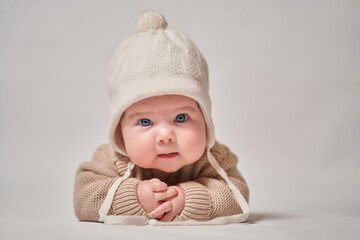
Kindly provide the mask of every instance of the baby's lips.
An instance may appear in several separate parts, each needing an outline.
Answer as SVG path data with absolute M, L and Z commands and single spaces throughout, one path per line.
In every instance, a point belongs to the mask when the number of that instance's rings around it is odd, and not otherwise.
M 159 157 L 166 158 L 170 158 L 175 157 L 180 154 L 176 152 L 171 152 L 173 153 L 163 154 L 158 154 Z

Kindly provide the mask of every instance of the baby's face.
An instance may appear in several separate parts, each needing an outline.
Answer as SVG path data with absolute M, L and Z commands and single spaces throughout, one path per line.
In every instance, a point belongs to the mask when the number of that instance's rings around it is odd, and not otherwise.
M 196 101 L 190 98 L 179 95 L 166 95 L 148 98 L 131 105 L 124 113 L 120 123 L 122 133 L 126 151 L 132 162 L 141 167 L 146 168 L 157 169 L 168 173 L 177 171 L 184 166 L 195 162 L 201 157 L 204 152 L 206 145 L 206 127 L 203 115 Z

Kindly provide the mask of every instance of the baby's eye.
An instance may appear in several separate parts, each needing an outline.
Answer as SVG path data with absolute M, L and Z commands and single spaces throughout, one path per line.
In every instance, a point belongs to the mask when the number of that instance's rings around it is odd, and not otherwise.
M 180 122 L 181 123 L 187 121 L 188 117 L 186 114 L 180 114 L 176 116 L 174 120 L 176 122 Z
M 143 120 L 142 118 L 139 122 L 140 125 L 144 127 L 146 127 L 154 123 L 149 119 L 145 118 Z

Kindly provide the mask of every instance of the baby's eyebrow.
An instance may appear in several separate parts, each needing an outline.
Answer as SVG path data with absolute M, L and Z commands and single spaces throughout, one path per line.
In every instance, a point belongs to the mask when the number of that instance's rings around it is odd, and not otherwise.
M 154 113 L 150 111 L 149 111 L 147 112 L 138 112 L 132 113 L 127 117 L 130 119 L 138 117 L 136 116 L 147 115 Z
M 195 112 L 196 111 L 195 107 L 188 105 L 190 106 L 184 106 L 177 108 L 173 109 L 176 111 L 180 111 L 182 110 L 186 111 L 190 111 Z
M 144 112 L 137 112 L 131 113 L 126 117 L 130 119 L 135 118 L 138 116 L 149 115 L 154 113 L 154 111 L 148 111 Z M 196 112 L 196 108 L 192 106 L 188 105 L 190 106 L 183 106 L 172 109 L 170 110 L 175 111 L 183 111 Z

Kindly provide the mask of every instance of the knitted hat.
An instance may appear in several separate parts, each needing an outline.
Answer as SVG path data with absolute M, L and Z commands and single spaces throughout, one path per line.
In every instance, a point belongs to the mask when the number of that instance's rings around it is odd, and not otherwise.
M 112 58 L 109 65 L 108 88 L 110 99 L 110 129 L 109 136 L 112 147 L 121 154 L 126 155 L 124 144 L 119 123 L 121 117 L 125 110 L 133 104 L 139 101 L 150 97 L 170 94 L 181 95 L 192 98 L 197 101 L 204 116 L 207 128 L 207 147 L 208 151 L 215 143 L 214 128 L 211 113 L 211 102 L 209 94 L 209 84 L 207 63 L 201 53 L 187 35 L 175 29 L 167 29 L 167 22 L 160 12 L 152 11 L 146 11 L 139 18 L 137 22 L 137 28 L 138 32 L 121 42 L 117 48 L 115 54 Z

